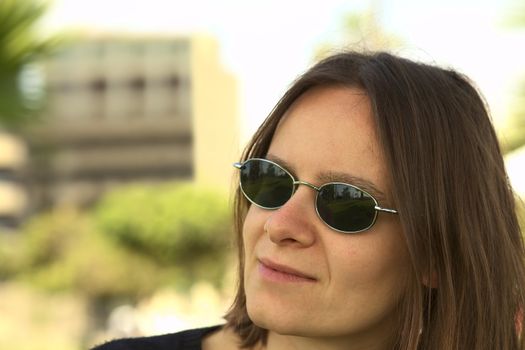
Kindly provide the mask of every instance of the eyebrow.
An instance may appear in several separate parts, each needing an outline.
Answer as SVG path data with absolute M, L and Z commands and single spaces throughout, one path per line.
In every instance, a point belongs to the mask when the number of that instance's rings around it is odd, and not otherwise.
M 333 182 L 340 182 L 356 186 L 373 196 L 379 202 L 386 204 L 388 204 L 384 193 L 377 188 L 372 182 L 362 178 L 347 173 L 334 171 L 324 171 L 317 174 L 317 180 L 323 184 Z M 267 154 L 265 158 L 279 164 L 295 176 L 296 172 L 294 166 L 283 159 L 271 154 Z

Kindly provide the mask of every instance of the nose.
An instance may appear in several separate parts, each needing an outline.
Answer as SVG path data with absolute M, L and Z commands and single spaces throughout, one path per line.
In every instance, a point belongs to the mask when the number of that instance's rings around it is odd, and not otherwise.
M 268 217 L 263 228 L 272 242 L 278 245 L 290 245 L 300 247 L 308 247 L 315 243 L 317 235 L 317 227 L 315 210 L 314 205 L 315 192 L 306 186 L 300 186 L 292 197 L 280 208 L 273 211 Z

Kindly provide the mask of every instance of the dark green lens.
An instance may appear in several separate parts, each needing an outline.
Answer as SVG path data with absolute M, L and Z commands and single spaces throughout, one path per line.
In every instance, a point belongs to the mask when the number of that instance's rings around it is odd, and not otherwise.
M 254 203 L 262 207 L 269 208 L 278 208 L 285 204 L 288 199 L 292 196 L 294 187 L 293 178 L 283 169 L 277 165 L 269 161 L 261 159 L 252 159 L 245 162 L 241 168 L 240 181 L 242 190 L 247 198 Z
M 376 217 L 375 200 L 368 194 L 352 186 L 344 184 L 327 184 L 320 189 L 317 198 L 317 210 L 319 215 L 328 225 L 337 230 L 347 232 L 356 232 L 364 230 L 370 227 L 374 222 Z

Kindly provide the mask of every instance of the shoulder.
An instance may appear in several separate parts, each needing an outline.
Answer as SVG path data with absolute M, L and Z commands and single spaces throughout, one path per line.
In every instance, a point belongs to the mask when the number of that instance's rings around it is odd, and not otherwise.
M 91 350 L 179 350 L 200 350 L 203 337 L 210 333 L 219 329 L 223 326 L 213 326 L 210 327 L 187 330 L 175 333 L 148 337 L 130 338 L 114 340 L 98 346 Z

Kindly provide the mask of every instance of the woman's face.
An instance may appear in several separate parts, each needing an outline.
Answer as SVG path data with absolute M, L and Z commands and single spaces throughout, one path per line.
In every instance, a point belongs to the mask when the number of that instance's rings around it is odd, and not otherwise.
M 396 322 L 395 312 L 405 287 L 406 276 L 409 272 L 409 257 L 398 218 L 395 214 L 379 213 L 375 226 L 361 233 L 345 234 L 334 231 L 318 218 L 314 204 L 316 191 L 306 186 L 299 186 L 292 198 L 278 210 L 265 210 L 253 205 L 249 209 L 244 223 L 243 232 L 245 255 L 245 289 L 248 313 L 254 323 L 274 334 L 333 339 L 337 337 L 348 341 L 375 342 L 388 338 Z M 279 124 L 266 157 L 282 165 L 298 179 L 319 186 L 326 182 L 341 181 L 348 177 L 358 178 L 371 184 L 385 196 L 375 196 L 382 207 L 392 207 L 388 201 L 390 190 L 385 162 L 375 129 L 368 97 L 361 90 L 338 87 L 319 87 L 306 92 L 290 108 Z M 286 273 L 287 268 L 307 277 L 301 278 Z

